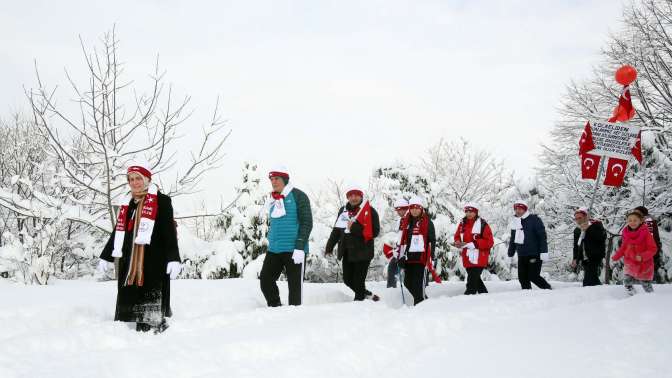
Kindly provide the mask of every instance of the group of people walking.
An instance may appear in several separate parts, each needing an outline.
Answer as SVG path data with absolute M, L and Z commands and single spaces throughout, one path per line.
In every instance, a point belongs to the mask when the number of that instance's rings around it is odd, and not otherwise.
M 169 326 L 165 319 L 173 314 L 170 305 L 170 280 L 177 278 L 181 270 L 176 228 L 171 201 L 152 181 L 152 172 L 146 164 L 131 164 L 126 173 L 131 194 L 119 207 L 115 229 L 101 253 L 98 271 L 105 272 L 112 269 L 116 258 L 118 275 L 115 320 L 134 323 L 137 331 L 161 333 Z M 282 306 L 277 281 L 284 270 L 289 290 L 288 305 L 301 305 L 303 301 L 303 282 L 310 235 L 313 225 L 311 205 L 308 196 L 290 183 L 290 174 L 286 168 L 279 167 L 270 171 L 268 175 L 272 189 L 265 206 L 269 219 L 268 248 L 259 277 L 261 290 L 269 307 Z M 428 298 L 425 291 L 430 273 L 438 280 L 433 268 L 436 263 L 436 230 L 422 198 L 414 196 L 408 200 L 399 197 L 394 205 L 397 216 L 395 241 L 384 249 L 388 260 L 388 286 L 396 286 L 396 277 L 403 276 L 403 284 L 412 295 L 414 305 Z M 365 199 L 364 189 L 353 186 L 346 191 L 347 203 L 338 210 L 333 228 L 325 247 L 325 254 L 331 255 L 335 247 L 342 266 L 344 284 L 354 292 L 354 301 L 369 299 L 376 301 L 380 298 L 366 288 L 366 279 L 374 253 L 374 241 L 381 232 L 379 214 Z M 656 224 L 644 207 L 638 207 L 627 214 L 627 225 L 622 232 L 622 244 L 611 260 L 625 259 L 625 285 L 629 293 L 635 293 L 634 284 L 640 284 L 650 293 L 655 267 L 659 264 L 661 245 Z M 508 257 L 518 256 L 518 278 L 522 289 L 531 289 L 533 284 L 542 289 L 551 289 L 551 285 L 541 276 L 542 265 L 548 258 L 548 244 L 544 224 L 538 216 L 530 213 L 528 203 L 516 201 L 513 206 Z M 458 249 L 466 272 L 466 295 L 488 293 L 487 287 L 480 276 L 487 267 L 494 242 L 492 230 L 486 220 L 480 217 L 478 205 L 471 203 L 464 206 L 464 215 L 455 232 L 452 246 Z M 580 264 L 585 269 L 583 286 L 600 285 L 599 268 L 605 256 L 606 232 L 601 222 L 590 218 L 588 209 L 580 208 L 573 214 L 577 225 L 574 234 L 573 268 Z

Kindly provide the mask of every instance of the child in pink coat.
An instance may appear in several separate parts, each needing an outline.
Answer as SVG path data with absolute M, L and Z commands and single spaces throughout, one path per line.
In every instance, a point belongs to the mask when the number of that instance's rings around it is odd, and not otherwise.
M 622 244 L 612 257 L 614 261 L 624 258 L 624 284 L 626 289 L 630 295 L 634 295 L 636 292 L 633 285 L 637 283 L 641 284 L 646 292 L 653 292 L 652 282 L 654 273 L 654 257 L 657 251 L 657 246 L 647 226 L 643 225 L 644 217 L 642 213 L 636 210 L 634 210 L 628 213 L 627 220 L 627 226 L 623 229 L 622 236 Z

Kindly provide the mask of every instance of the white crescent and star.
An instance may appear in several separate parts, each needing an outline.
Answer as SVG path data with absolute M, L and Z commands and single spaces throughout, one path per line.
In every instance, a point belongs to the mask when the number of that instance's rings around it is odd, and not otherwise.
M 615 177 L 618 176 L 623 173 L 624 170 L 624 166 L 622 164 L 618 163 L 617 163 L 613 165 L 611 169 L 612 173 Z M 618 167 L 618 171 L 617 173 L 617 169 Z

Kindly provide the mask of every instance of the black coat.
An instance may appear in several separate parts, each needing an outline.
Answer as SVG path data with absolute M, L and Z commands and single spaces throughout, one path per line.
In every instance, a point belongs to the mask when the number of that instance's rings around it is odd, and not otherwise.
M 510 258 L 517 252 L 519 257 L 539 257 L 540 254 L 548 252 L 547 236 L 544 224 L 541 219 L 535 214 L 531 214 L 526 218 L 521 220 L 521 222 L 524 234 L 524 244 L 521 245 L 514 242 L 515 238 L 515 230 L 511 230 L 511 237 L 509 242 L 508 255 Z
M 359 222 L 354 222 L 350 229 L 350 233 L 345 233 L 345 229 L 334 227 L 327 242 L 326 249 L 326 253 L 331 253 L 335 245 L 338 244 L 338 259 L 340 260 L 347 255 L 347 261 L 352 262 L 368 261 L 373 259 L 374 255 L 374 240 L 372 239 L 367 242 L 364 241 L 363 232 L 363 227 Z M 379 217 L 375 209 L 371 207 L 371 212 L 373 225 L 373 238 L 377 237 L 380 232 L 380 228 Z M 345 207 L 340 207 L 337 217 L 345 210 L 352 210 L 352 206 L 348 203 Z
M 577 226 L 574 231 L 573 255 L 573 259 L 579 262 L 587 260 L 588 261 L 600 261 L 605 258 L 606 252 L 606 242 L 607 236 L 606 231 L 602 223 L 598 221 L 595 221 L 586 229 L 585 236 L 579 245 L 578 243 L 581 233 L 581 229 Z
M 124 285 L 129 266 L 132 243 L 132 231 L 126 231 L 122 252 L 122 256 L 119 261 L 118 282 L 118 291 L 115 315 L 115 320 L 129 322 L 156 323 L 161 321 L 164 316 L 172 316 L 170 305 L 170 278 L 166 273 L 167 263 L 173 261 L 180 261 L 176 228 L 173 215 L 173 210 L 170 197 L 159 192 L 157 196 L 158 200 L 158 208 L 150 244 L 145 246 L 144 265 L 144 283 L 142 287 Z M 100 257 L 107 261 L 114 262 L 112 255 L 114 243 L 114 233 L 112 233 Z M 125 225 L 135 217 L 137 205 L 134 200 L 130 200 Z

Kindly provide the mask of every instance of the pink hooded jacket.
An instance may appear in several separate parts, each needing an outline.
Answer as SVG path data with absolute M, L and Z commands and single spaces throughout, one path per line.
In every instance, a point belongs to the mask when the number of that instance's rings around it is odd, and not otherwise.
M 629 275 L 638 280 L 645 281 L 649 281 L 653 280 L 654 270 L 654 263 L 653 258 L 657 251 L 657 247 L 653 238 L 645 224 L 635 230 L 631 230 L 627 225 L 623 230 L 622 235 L 622 243 L 620 247 L 612 257 L 615 262 L 624 256 L 625 274 Z M 641 256 L 641 261 L 636 260 L 636 256 Z

